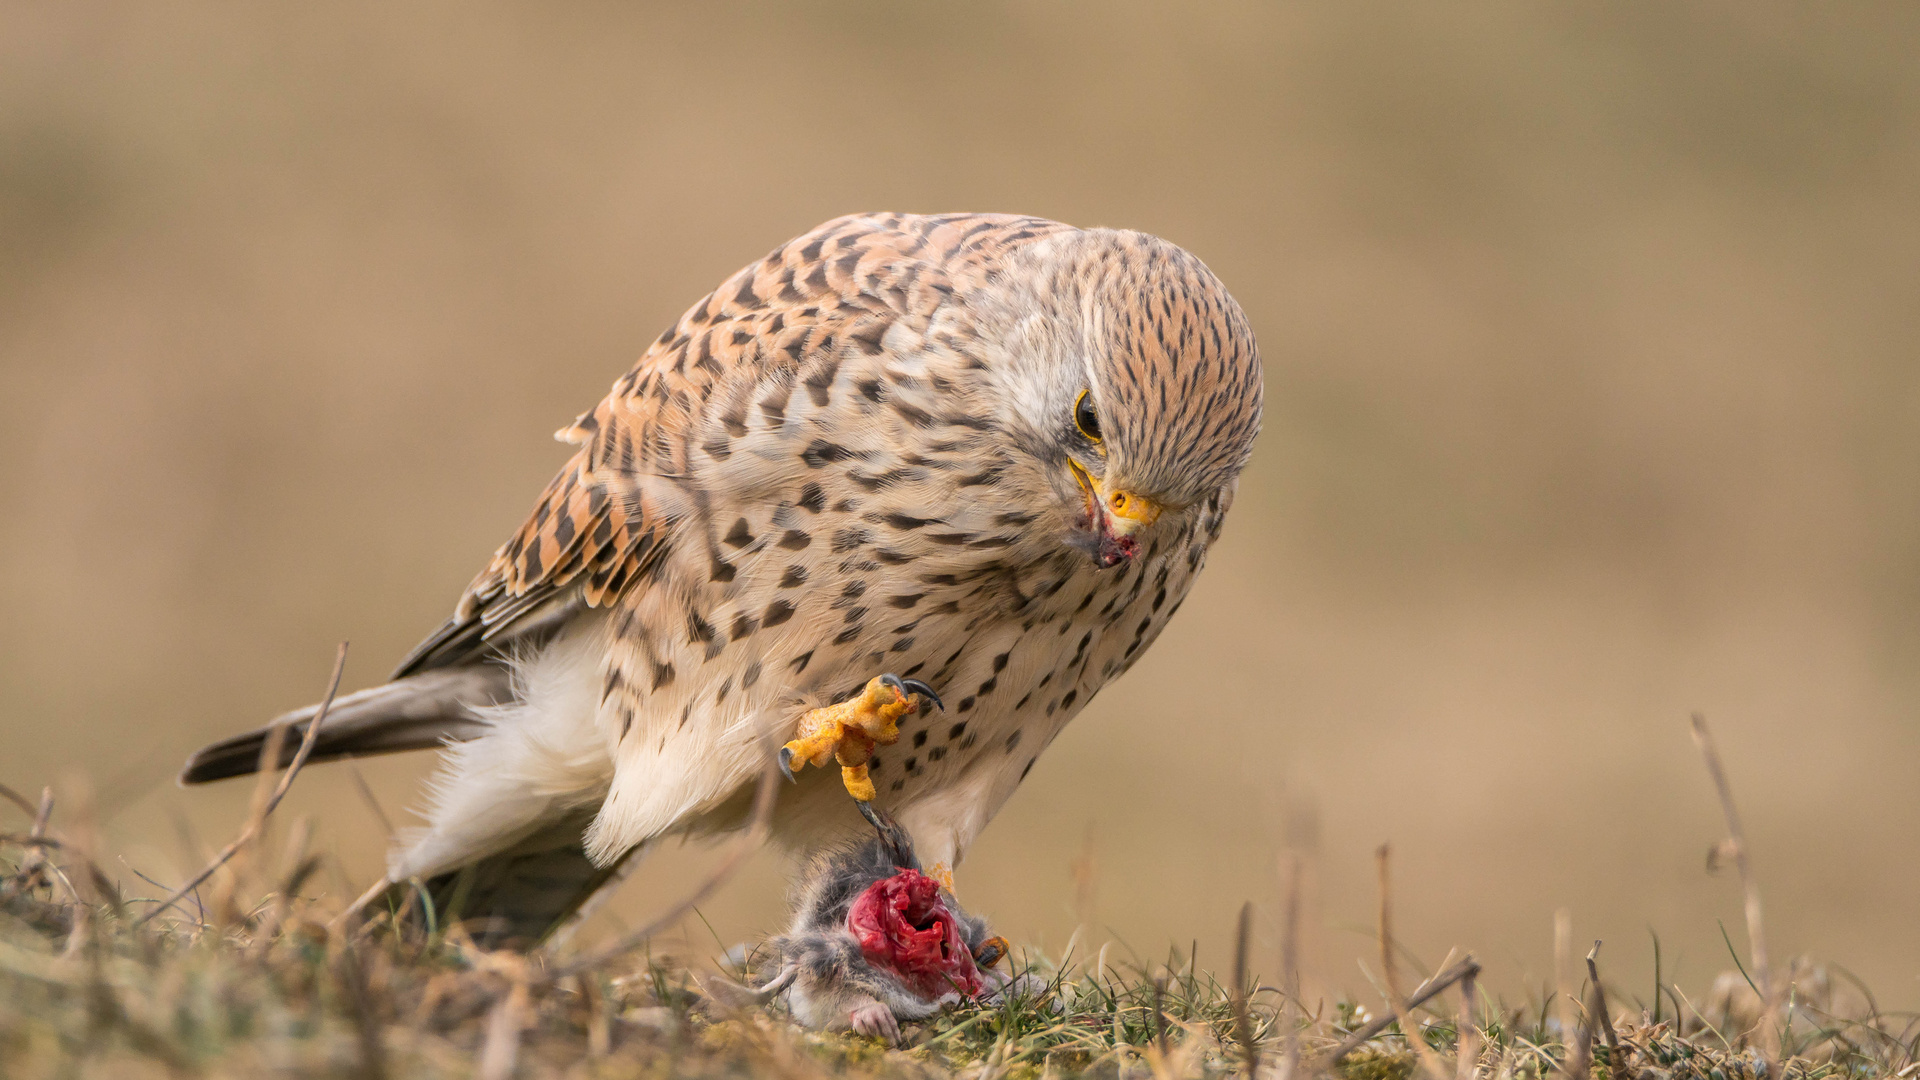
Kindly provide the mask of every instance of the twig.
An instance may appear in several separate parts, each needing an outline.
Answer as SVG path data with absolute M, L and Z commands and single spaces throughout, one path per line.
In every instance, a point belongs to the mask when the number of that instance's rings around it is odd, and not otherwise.
M 1410 1011 L 1423 1005 L 1456 983 L 1466 978 L 1477 976 L 1481 968 L 1470 954 L 1450 968 L 1429 980 L 1406 999 L 1405 1008 Z M 1388 1015 L 1374 1020 L 1353 1032 L 1325 1059 L 1324 1066 L 1331 1066 L 1368 1041 L 1378 1036 L 1397 1020 L 1397 1015 Z
M 1407 1042 L 1416 1052 L 1424 1068 L 1436 1080 L 1448 1080 L 1448 1072 L 1443 1061 L 1414 1025 L 1409 1008 L 1404 1002 L 1398 987 L 1393 955 L 1393 940 L 1391 932 L 1390 874 L 1389 869 L 1390 845 L 1382 844 L 1376 851 L 1379 894 L 1379 931 L 1382 965 L 1388 1006 L 1401 1025 L 1402 1032 Z
M 768 763 L 761 775 L 746 833 L 710 875 L 684 899 L 645 925 L 567 963 L 551 969 L 551 977 L 557 980 L 594 968 L 644 943 L 662 930 L 672 925 L 705 900 L 737 871 L 747 858 L 764 843 L 768 834 L 781 774 L 769 753 Z
M 1775 1020 L 1781 1002 L 1769 969 L 1759 893 L 1751 871 L 1744 833 L 1717 747 L 1703 714 L 1696 712 L 1691 717 L 1692 734 L 1714 783 L 1728 827 L 1729 837 L 1725 845 L 1730 848 L 1741 882 L 1755 978 L 1764 1005 L 1759 1027 L 1763 1052 L 1770 1077 L 1779 1080 L 1781 1069 L 1779 1061 L 1780 1033 Z
M 309 724 L 296 755 L 268 800 L 256 810 L 239 836 L 231 842 L 199 873 L 160 904 L 136 921 L 136 926 L 145 924 L 183 898 L 205 881 L 257 835 L 266 819 L 277 808 L 311 753 L 321 727 L 334 700 L 342 675 L 348 647 L 343 641 L 339 646 L 328 688 L 318 711 Z
M 1638 1073 L 1628 1067 L 1615 1029 L 1612 1023 L 1605 996 L 1597 968 L 1596 958 L 1602 942 L 1596 938 L 1592 949 L 1585 958 L 1593 997 L 1592 1008 L 1605 1043 L 1609 1051 L 1609 1075 L 1617 1080 L 1632 1080 Z

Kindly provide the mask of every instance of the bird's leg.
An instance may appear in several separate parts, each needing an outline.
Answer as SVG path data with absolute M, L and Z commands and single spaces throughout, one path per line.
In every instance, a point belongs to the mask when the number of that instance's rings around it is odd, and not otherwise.
M 798 737 L 783 746 L 778 757 L 783 772 L 792 780 L 794 767 L 810 764 L 823 768 L 830 758 L 839 761 L 844 783 L 850 795 L 861 803 L 871 802 L 876 793 L 867 766 L 876 745 L 891 745 L 899 739 L 898 718 L 917 709 L 922 696 L 944 710 L 938 695 L 926 683 L 884 674 L 869 681 L 859 694 L 842 703 L 810 711 L 800 718 Z

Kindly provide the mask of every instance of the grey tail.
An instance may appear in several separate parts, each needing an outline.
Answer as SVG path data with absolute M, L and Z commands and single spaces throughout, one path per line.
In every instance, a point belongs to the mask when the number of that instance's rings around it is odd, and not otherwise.
M 433 670 L 337 698 L 319 731 L 309 762 L 438 747 L 448 741 L 465 741 L 479 736 L 486 726 L 475 709 L 507 700 L 511 692 L 508 669 L 490 662 Z M 286 767 L 293 758 L 317 709 L 315 705 L 286 714 L 264 727 L 208 745 L 191 756 L 180 776 L 181 783 L 190 785 L 257 772 L 269 730 L 276 724 L 290 724 L 282 743 L 278 767 Z
M 434 909 L 434 919 L 441 929 L 461 924 L 481 948 L 532 949 L 579 916 L 584 908 L 633 866 L 638 846 L 607 867 L 596 867 L 584 853 L 584 835 L 594 816 L 593 809 L 583 809 L 541 828 L 512 847 L 424 882 Z M 418 897 L 408 886 L 398 885 L 393 900 L 418 905 Z

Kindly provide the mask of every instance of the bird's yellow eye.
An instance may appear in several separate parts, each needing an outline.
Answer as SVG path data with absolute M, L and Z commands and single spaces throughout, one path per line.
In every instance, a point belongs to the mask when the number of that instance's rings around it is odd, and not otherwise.
M 1097 444 L 1102 441 L 1102 431 L 1098 415 L 1090 395 L 1090 390 L 1083 390 L 1077 399 L 1073 414 L 1073 420 L 1078 431 L 1090 441 Z

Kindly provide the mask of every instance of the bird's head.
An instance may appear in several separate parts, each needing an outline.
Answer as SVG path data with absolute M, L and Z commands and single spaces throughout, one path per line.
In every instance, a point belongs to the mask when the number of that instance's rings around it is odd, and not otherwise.
M 1175 245 L 1143 233 L 1102 229 L 1075 231 L 1039 239 L 1017 251 L 998 283 L 1001 339 L 1006 346 L 995 411 L 1037 472 L 1067 543 L 1089 554 L 1103 568 L 1125 563 L 1144 549 L 1155 530 L 1172 528 L 1210 495 L 1234 483 L 1249 455 L 1262 413 L 1262 372 L 1254 337 L 1243 312 L 1222 284 L 1199 260 Z

